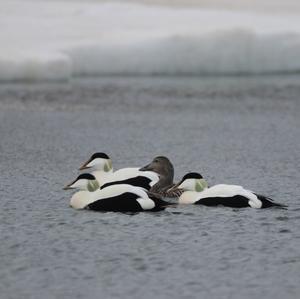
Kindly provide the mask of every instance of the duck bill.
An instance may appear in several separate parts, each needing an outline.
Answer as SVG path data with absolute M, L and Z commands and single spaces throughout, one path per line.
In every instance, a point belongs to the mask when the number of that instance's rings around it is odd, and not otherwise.
M 152 165 L 151 163 L 139 169 L 141 171 L 152 171 L 153 170 Z
M 88 166 L 88 164 L 92 161 L 90 159 L 84 163 L 79 169 L 80 170 L 84 170 L 92 167 Z
M 63 190 L 68 190 L 73 189 L 75 188 L 71 186 L 77 181 L 75 180 L 65 186 L 64 188 L 63 186 Z
M 74 189 L 70 186 L 72 185 L 70 183 L 68 186 L 67 184 L 64 188 L 63 186 L 63 190 L 65 190 Z

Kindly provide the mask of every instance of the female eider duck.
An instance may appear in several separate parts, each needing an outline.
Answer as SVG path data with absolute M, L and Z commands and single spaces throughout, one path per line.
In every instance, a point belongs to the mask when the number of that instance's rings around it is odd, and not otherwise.
M 183 192 L 179 189 L 172 188 L 170 187 L 174 186 L 173 180 L 174 178 L 174 168 L 171 162 L 167 157 L 163 156 L 156 156 L 151 163 L 145 166 L 140 169 L 142 171 L 151 171 L 156 172 L 159 176 L 159 181 L 150 189 L 150 193 L 160 195 L 164 197 L 177 197 Z
M 164 210 L 170 204 L 152 195 L 148 195 L 144 189 L 142 188 L 126 184 L 110 185 L 100 190 L 100 189 L 93 192 L 88 191 L 86 186 L 92 185 L 97 182 L 96 178 L 92 175 L 83 174 L 70 185 L 65 188 L 79 188 L 81 191 L 75 193 L 72 197 L 69 205 L 75 209 L 88 209 L 98 211 L 127 212 L 158 211 Z
M 245 189 L 241 186 L 235 185 L 220 184 L 210 187 L 209 188 L 207 183 L 199 173 L 192 172 L 185 175 L 179 183 L 172 187 L 170 191 L 176 189 L 180 189 L 184 190 L 178 201 L 179 204 L 196 204 L 208 206 L 214 206 L 221 205 L 229 207 L 240 208 L 250 207 L 260 209 L 258 208 L 281 207 L 285 207 L 284 205 L 276 203 L 271 199 L 262 195 L 257 194 L 251 191 Z

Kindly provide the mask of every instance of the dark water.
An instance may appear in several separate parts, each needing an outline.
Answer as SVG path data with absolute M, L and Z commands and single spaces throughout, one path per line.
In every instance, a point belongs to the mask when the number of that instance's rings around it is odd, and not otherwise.
M 0 279 L 1 299 L 30 298 L 209 298 L 300 298 L 300 292 L 300 117 L 300 77 L 253 78 L 172 78 L 112 78 L 74 82 L 66 84 L 18 85 L 0 85 L 0 192 L 1 196 L 0 223 L 1 236 L 0 251 Z M 290 205 L 287 211 L 272 209 L 260 210 L 182 206 L 154 214 L 144 213 L 133 215 L 76 211 L 67 206 L 71 195 L 60 188 L 76 176 L 79 165 L 94 151 L 104 151 L 111 155 L 115 168 L 144 165 L 156 155 L 166 155 L 174 162 L 177 180 L 187 171 L 200 171 L 211 183 L 235 183 L 272 197 L 279 202 Z

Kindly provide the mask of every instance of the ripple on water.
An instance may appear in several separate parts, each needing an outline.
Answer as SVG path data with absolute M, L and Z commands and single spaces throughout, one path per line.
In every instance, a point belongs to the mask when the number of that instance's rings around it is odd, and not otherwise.
M 287 216 L 279 216 L 274 218 L 277 220 L 282 221 L 288 221 L 289 219 L 289 217 Z
M 55 84 L 34 93 L 34 86 L 23 92 L 24 87 L 19 86 L 15 92 L 0 91 L 0 99 L 16 97 L 16 103 L 22 93 L 24 110 L 0 110 L 1 155 L 0 172 L 1 192 L 0 227 L 1 233 L 0 256 L 1 298 L 67 298 L 89 299 L 94 298 L 191 298 L 296 299 L 300 293 L 300 247 L 298 178 L 299 154 L 300 100 L 299 78 L 286 77 L 272 77 L 266 83 L 262 77 L 242 79 L 171 78 L 102 79 L 93 84 L 72 83 L 64 94 Z M 130 165 L 145 165 L 156 153 L 169 155 L 174 161 L 177 180 L 192 167 L 208 177 L 210 183 L 230 183 L 248 186 L 289 204 L 289 210 L 267 209 L 263 210 L 214 207 L 177 206 L 158 213 L 96 213 L 89 211 L 76 211 L 68 207 L 70 195 L 60 190 L 64 182 L 75 173 L 79 160 L 83 160 L 96 150 L 107 151 L 115 158 L 116 169 Z M 51 95 L 56 106 L 78 106 L 73 109 L 64 108 L 60 111 L 40 111 L 37 106 L 26 110 L 26 101 Z M 91 104 L 93 109 L 81 110 L 82 99 Z M 187 89 L 193 98 L 182 98 Z M 69 102 L 63 102 L 66 96 Z
M 288 229 L 281 229 L 280 228 L 279 233 L 289 233 L 292 231 Z

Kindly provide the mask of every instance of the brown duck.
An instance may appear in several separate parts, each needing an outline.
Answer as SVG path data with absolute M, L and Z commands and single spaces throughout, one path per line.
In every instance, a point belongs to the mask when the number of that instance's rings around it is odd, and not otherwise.
M 168 191 L 170 188 L 174 186 L 174 181 L 173 183 L 174 175 L 174 168 L 172 164 L 168 158 L 164 156 L 156 156 L 151 163 L 141 168 L 140 171 L 153 171 L 159 174 L 160 179 L 159 180 L 150 190 L 149 192 L 153 194 L 158 195 L 165 197 L 178 197 L 182 194 L 182 190 L 178 189 Z

